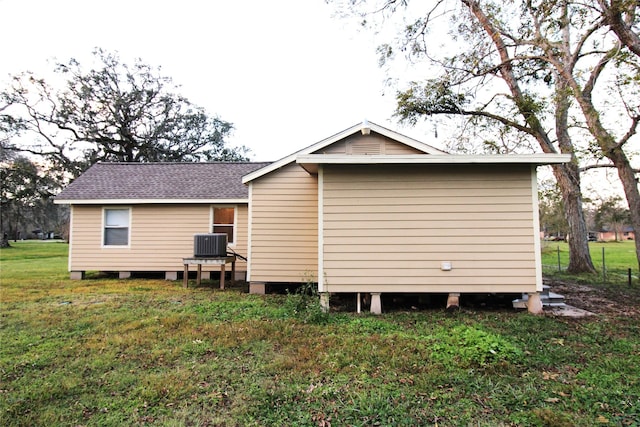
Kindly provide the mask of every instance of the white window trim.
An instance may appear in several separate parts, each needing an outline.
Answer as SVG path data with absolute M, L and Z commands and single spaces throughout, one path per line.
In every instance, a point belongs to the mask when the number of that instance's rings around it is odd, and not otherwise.
M 132 208 L 129 206 L 103 206 L 102 211 L 101 243 L 101 248 L 106 249 L 125 249 L 131 247 L 131 241 L 132 219 Z M 108 210 L 128 210 L 128 217 L 129 221 L 128 228 L 127 245 L 105 245 L 106 212 Z
M 213 233 L 214 227 L 216 225 L 231 225 L 233 228 L 233 243 L 228 242 L 228 246 L 232 248 L 236 247 L 237 241 L 238 217 L 238 205 L 221 204 L 211 205 L 210 214 L 210 232 Z M 215 224 L 214 221 L 215 216 L 214 211 L 215 208 L 234 208 L 234 215 L 233 224 Z

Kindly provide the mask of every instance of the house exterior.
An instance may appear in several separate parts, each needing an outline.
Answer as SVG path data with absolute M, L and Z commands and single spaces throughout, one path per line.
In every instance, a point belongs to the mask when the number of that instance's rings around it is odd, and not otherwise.
M 248 191 L 241 181 L 242 176 L 263 167 L 269 163 L 96 163 L 75 180 L 56 197 L 56 203 L 71 205 L 69 268 L 72 278 L 82 279 L 86 271 L 116 271 L 123 278 L 129 277 L 132 272 L 164 272 L 167 279 L 176 279 L 183 267 L 182 258 L 193 256 L 195 233 L 223 232 L 228 234 L 229 249 L 241 255 L 246 255 L 248 238 Z M 244 277 L 246 262 L 238 259 L 236 272 Z
M 635 240 L 635 233 L 632 227 L 628 226 L 622 226 L 618 231 L 610 229 L 604 229 L 597 232 L 597 240 L 605 242 L 614 241 L 631 240 Z
M 215 230 L 215 207 L 234 206 L 237 249 L 247 251 L 246 277 L 252 293 L 264 293 L 270 284 L 315 281 L 326 305 L 330 294 L 349 293 L 371 295 L 371 312 L 380 312 L 382 293 L 447 293 L 452 306 L 462 293 L 529 293 L 530 311 L 540 310 L 538 292 L 542 291 L 536 176 L 536 166 L 569 161 L 568 155 L 510 155 L 472 156 L 452 155 L 377 125 L 364 122 L 270 164 L 245 164 L 246 171 L 236 184 L 245 185 L 244 191 L 225 198 L 203 189 L 207 196 L 184 198 L 179 191 L 156 198 L 143 194 L 128 194 L 97 198 L 95 194 L 82 194 L 83 190 L 94 177 L 93 167 L 60 194 L 57 202 L 72 204 L 70 272 L 94 269 L 178 271 L 181 257 L 190 254 L 193 234 Z M 129 209 L 129 246 L 106 248 L 110 216 L 126 215 L 112 210 Z M 212 185 L 212 181 L 177 183 L 188 164 L 176 164 L 175 177 L 165 185 L 187 187 Z M 140 179 L 155 182 L 140 168 Z M 161 246 L 169 235 L 177 244 Z M 97 171 L 110 167 L 98 164 Z
M 381 293 L 448 293 L 452 304 L 456 304 L 459 294 L 468 292 L 509 293 L 527 292 L 535 296 L 542 290 L 540 260 L 536 166 L 569 161 L 566 155 L 473 156 L 451 155 L 374 124 L 355 126 L 244 177 L 242 181 L 249 186 L 249 218 L 250 228 L 248 277 L 251 292 L 263 292 L 268 282 L 298 282 L 309 276 L 316 278 L 320 293 L 371 293 L 372 311 L 379 311 Z

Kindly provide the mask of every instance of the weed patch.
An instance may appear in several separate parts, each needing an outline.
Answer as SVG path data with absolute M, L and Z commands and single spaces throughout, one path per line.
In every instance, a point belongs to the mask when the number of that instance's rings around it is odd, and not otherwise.
M 321 297 L 318 291 L 317 284 L 308 280 L 294 292 L 287 292 L 284 308 L 285 312 L 291 317 L 299 320 L 304 323 L 317 324 L 326 324 L 330 319 L 328 312 L 321 304 Z
M 524 352 L 503 336 L 464 325 L 460 325 L 450 330 L 444 331 L 433 337 L 433 360 L 449 363 L 455 362 L 464 367 L 484 367 L 491 364 L 516 363 L 520 361 Z

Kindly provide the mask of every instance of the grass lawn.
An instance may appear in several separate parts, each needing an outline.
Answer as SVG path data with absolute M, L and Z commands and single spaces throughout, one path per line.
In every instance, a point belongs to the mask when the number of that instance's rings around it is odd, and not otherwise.
M 593 263 L 598 271 L 597 275 L 583 275 L 577 280 L 588 283 L 606 283 L 624 285 L 628 284 L 628 269 L 632 268 L 632 284 L 640 285 L 638 277 L 638 263 L 635 252 L 635 243 L 631 241 L 623 241 L 621 242 L 589 242 L 589 248 Z M 567 242 L 542 242 L 542 261 L 544 274 L 550 276 L 572 278 L 564 273 L 568 265 L 569 250 Z M 603 276 L 603 264 L 605 267 Z M 558 263 L 558 254 L 560 259 Z
M 249 295 L 233 289 L 221 291 L 210 286 L 183 289 L 180 282 L 145 279 L 108 279 L 68 280 L 65 243 L 20 242 L 0 251 L 0 426 L 98 426 L 141 425 L 174 426 L 332 426 L 501 425 L 548 426 L 640 425 L 640 315 L 636 314 L 604 314 L 578 319 L 531 314 L 507 309 L 464 310 L 449 316 L 442 309 L 392 312 L 379 316 L 340 312 L 310 322 L 293 308 L 291 295 Z M 623 288 L 636 299 L 639 288 Z

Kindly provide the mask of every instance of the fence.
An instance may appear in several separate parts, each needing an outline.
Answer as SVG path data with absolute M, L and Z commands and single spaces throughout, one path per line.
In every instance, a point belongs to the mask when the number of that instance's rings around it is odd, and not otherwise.
M 598 272 L 598 276 L 603 283 L 612 283 L 621 284 L 625 283 L 629 286 L 640 283 L 640 275 L 635 267 L 621 265 L 620 260 L 613 258 L 617 251 L 611 250 L 603 246 L 597 250 L 592 250 L 591 255 L 594 266 Z M 559 244 L 552 252 L 549 246 L 544 249 L 543 260 L 543 272 L 550 274 L 565 272 L 568 266 L 568 249 L 562 250 Z

